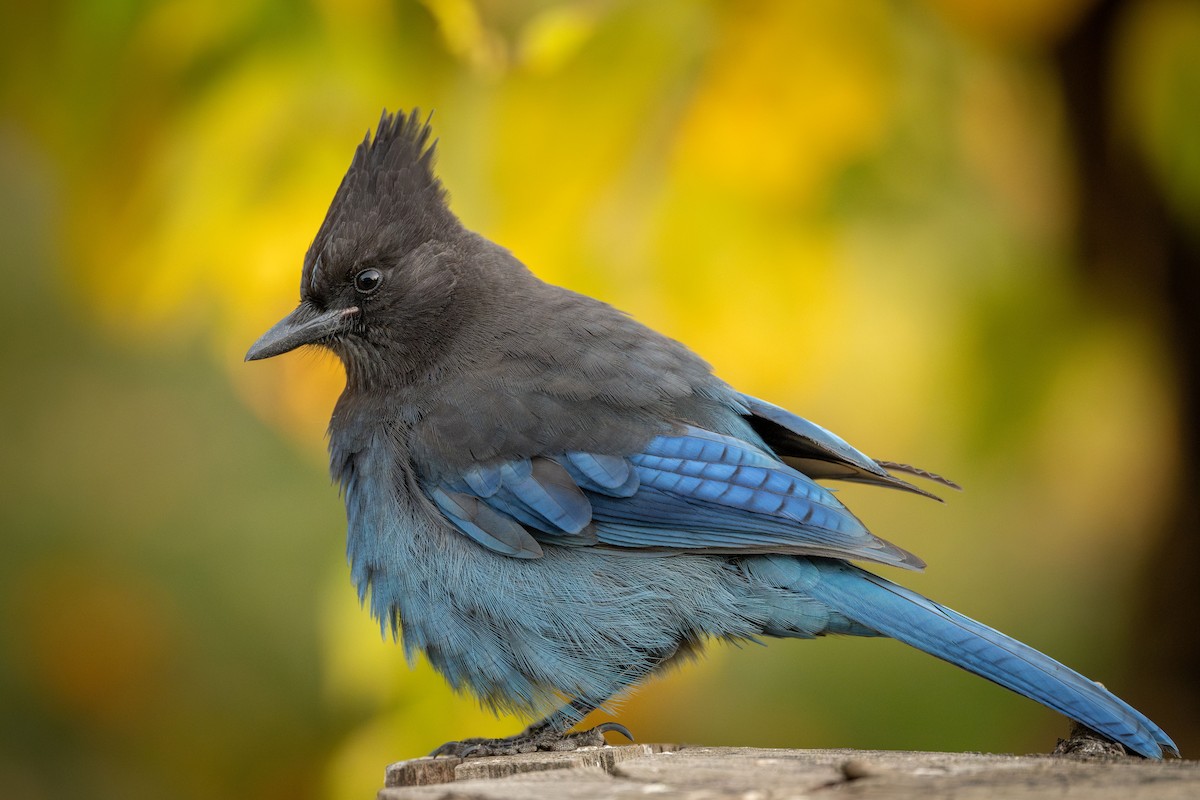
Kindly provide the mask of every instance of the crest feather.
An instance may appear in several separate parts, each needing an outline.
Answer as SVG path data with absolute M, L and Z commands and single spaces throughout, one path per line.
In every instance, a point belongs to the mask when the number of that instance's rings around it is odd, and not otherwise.
M 358 170 L 368 174 L 402 173 L 412 181 L 411 189 L 423 188 L 431 190 L 444 200 L 444 190 L 433 172 L 437 140 L 432 140 L 431 113 L 422 122 L 419 109 L 414 109 L 406 116 L 402 111 L 391 115 L 384 109 L 372 141 L 369 131 L 355 153 L 350 172 Z
M 399 257 L 426 242 L 441 237 L 461 227 L 448 208 L 446 192 L 434 172 L 436 144 L 430 124 L 431 114 L 423 118 L 419 110 L 391 113 L 384 109 L 373 138 L 369 130 L 357 148 L 307 256 L 302 284 L 314 292 L 323 268 L 345 267 L 375 258 Z

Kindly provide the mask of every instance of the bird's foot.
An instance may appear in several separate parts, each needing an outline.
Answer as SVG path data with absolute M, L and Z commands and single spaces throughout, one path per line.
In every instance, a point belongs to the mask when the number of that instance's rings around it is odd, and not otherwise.
M 1131 753 L 1122 745 L 1112 741 L 1098 733 L 1073 720 L 1069 739 L 1059 739 L 1053 753 L 1055 755 L 1068 755 L 1084 758 L 1110 758 L 1127 756 Z
M 434 750 L 430 755 L 434 757 L 443 756 L 454 756 L 462 758 L 511 755 L 541 751 L 571 751 L 582 747 L 606 745 L 604 733 L 613 731 L 621 734 L 632 742 L 634 738 L 626 727 L 616 722 L 606 722 L 587 730 L 573 733 L 564 733 L 546 729 L 538 730 L 531 728 L 514 736 L 503 738 L 474 738 L 448 742 Z

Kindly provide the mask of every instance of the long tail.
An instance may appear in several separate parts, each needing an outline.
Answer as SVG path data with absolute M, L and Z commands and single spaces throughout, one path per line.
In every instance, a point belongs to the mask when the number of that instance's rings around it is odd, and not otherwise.
M 1141 713 L 1099 685 L 1032 648 L 903 587 L 844 562 L 824 559 L 811 559 L 818 572 L 817 580 L 806 581 L 802 592 L 866 626 L 990 680 L 1002 686 L 1037 701 L 1149 759 L 1178 754 L 1177 747 L 1161 729 Z

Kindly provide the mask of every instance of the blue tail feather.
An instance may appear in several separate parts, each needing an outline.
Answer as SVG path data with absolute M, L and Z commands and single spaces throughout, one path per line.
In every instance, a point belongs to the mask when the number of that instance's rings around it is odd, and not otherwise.
M 818 574 L 806 576 L 802 592 L 861 624 L 976 674 L 1049 707 L 1144 756 L 1152 758 L 1179 754 L 1172 740 L 1149 719 L 1098 684 L 1032 648 L 903 587 L 844 562 L 824 559 L 810 560 Z

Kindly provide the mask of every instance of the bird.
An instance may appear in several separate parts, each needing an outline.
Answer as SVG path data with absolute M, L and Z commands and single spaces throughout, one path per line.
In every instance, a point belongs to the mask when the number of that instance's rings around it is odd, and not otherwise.
M 575 732 L 585 716 L 623 696 L 644 679 L 698 653 L 707 642 L 836 636 L 891 637 L 1039 702 L 1132 753 L 1152 759 L 1179 755 L 1175 744 L 1154 722 L 1101 686 L 1034 649 L 860 566 L 924 569 L 921 558 L 875 535 L 819 481 L 849 481 L 933 496 L 913 479 L 958 487 L 935 473 L 870 457 L 814 422 L 729 386 L 692 350 L 598 300 L 540 280 L 506 249 L 467 229 L 450 209 L 447 193 L 437 176 L 431 118 L 414 111 L 387 113 L 359 144 L 302 264 L 299 305 L 252 344 L 244 360 L 266 359 L 309 345 L 333 351 L 347 376 L 328 428 L 331 475 L 339 485 L 347 516 L 347 558 L 360 600 L 411 659 L 421 653 L 455 690 L 472 692 L 489 709 L 538 720 L 514 736 L 448 741 L 432 754 L 471 757 L 604 745 L 607 732 L 633 737 L 618 721 Z

